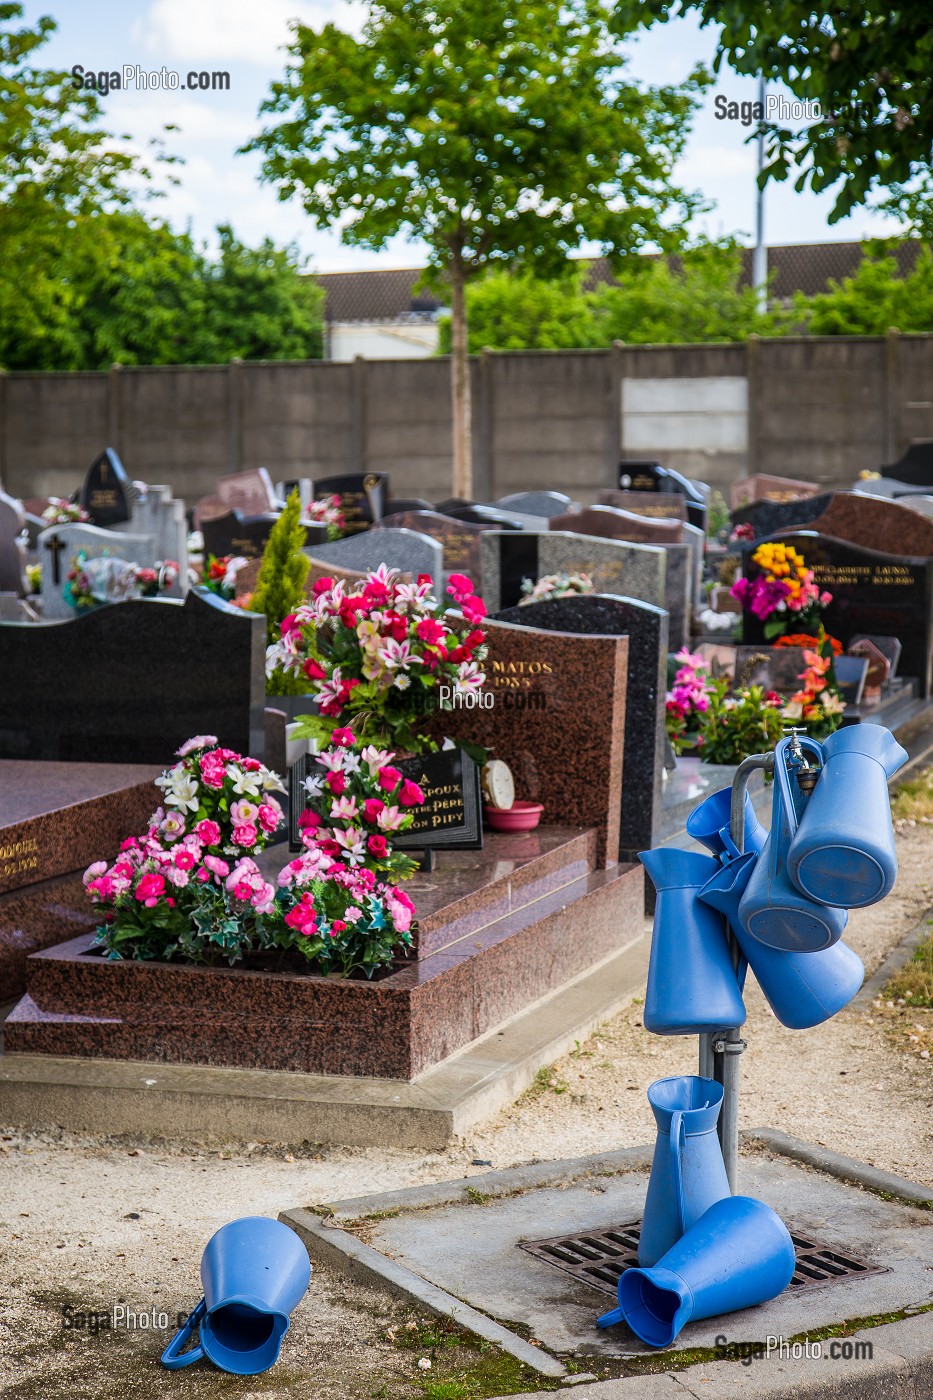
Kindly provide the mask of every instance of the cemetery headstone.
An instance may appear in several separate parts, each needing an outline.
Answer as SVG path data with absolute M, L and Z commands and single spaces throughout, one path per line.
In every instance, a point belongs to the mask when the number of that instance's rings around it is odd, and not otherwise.
M 865 679 L 866 690 L 878 693 L 890 679 L 891 667 L 889 660 L 877 646 L 867 638 L 862 638 L 856 641 L 850 641 L 848 648 L 848 655 L 864 659 L 868 667 Z
M 900 499 L 905 497 L 922 496 L 929 494 L 931 487 L 927 485 L 912 485 L 894 478 L 876 477 L 872 478 L 859 478 L 851 489 L 856 494 L 876 496 L 891 499 Z
M 26 547 L 22 537 L 26 526 L 26 515 L 20 502 L 0 491 L 0 591 L 21 595 L 25 590 Z
M 269 473 L 264 467 L 219 477 L 216 486 L 216 494 L 229 510 L 236 510 L 246 517 L 278 512 L 279 503 Z
M 38 550 L 42 566 L 41 583 L 41 610 L 44 621 L 74 619 L 77 610 L 66 601 L 65 588 L 73 562 L 82 553 L 88 562 L 107 558 L 144 567 L 154 567 L 158 561 L 151 536 L 138 536 L 81 523 L 48 527 L 39 537 Z
M 577 535 L 569 532 L 493 532 L 484 532 L 481 541 L 483 597 L 491 613 L 520 603 L 523 580 L 565 573 L 588 573 L 594 581 L 594 592 L 635 599 L 665 608 L 666 551 L 660 547 Z
M 314 497 L 318 499 L 335 495 L 340 497 L 340 505 L 345 521 L 345 530 L 350 534 L 365 531 L 385 514 L 389 488 L 389 476 L 382 473 L 354 473 L 315 480 L 313 484 Z
M 485 619 L 489 651 L 484 664 L 487 690 L 494 696 L 493 706 L 440 712 L 435 723 L 437 733 L 480 744 L 512 768 L 517 799 L 543 803 L 543 825 L 597 828 L 597 858 L 603 866 L 615 863 L 619 846 L 628 638 L 616 636 L 573 636 Z
M 729 504 L 732 512 L 756 501 L 787 502 L 821 494 L 823 488 L 811 482 L 762 473 L 758 473 L 732 483 L 729 488 Z
M 791 532 L 770 537 L 795 547 L 813 571 L 816 585 L 833 596 L 822 617 L 827 631 L 846 646 L 853 636 L 877 633 L 900 637 L 903 646 L 901 671 L 904 676 L 918 678 L 923 697 L 930 693 L 933 652 L 933 559 L 886 554 L 812 532 Z M 763 623 L 746 610 L 743 621 L 743 639 L 752 645 L 763 640 Z M 743 570 L 748 578 L 759 572 L 751 557 L 759 542 L 750 543 L 744 551 Z
M 544 490 L 513 493 L 501 498 L 494 503 L 496 507 L 506 512 L 513 511 L 528 515 L 550 518 L 555 515 L 570 513 L 574 508 L 574 503 L 569 496 L 562 493 Z
M 607 506 L 594 506 L 572 515 L 557 517 L 549 522 L 552 530 L 582 534 L 594 538 L 606 538 L 662 545 L 667 553 L 664 605 L 670 615 L 670 645 L 675 649 L 689 643 L 691 611 L 699 586 L 699 574 L 702 569 L 702 538 L 685 543 L 685 523 L 675 520 L 653 519 L 635 515 Z
M 439 506 L 438 511 L 455 519 L 474 524 L 486 524 L 500 530 L 522 530 L 525 526 L 525 522 L 517 516 L 486 505 L 465 505 L 461 506 L 452 506 L 442 512 Z
M 383 563 L 413 576 L 423 573 L 431 575 L 439 587 L 444 571 L 442 546 L 438 541 L 425 534 L 407 529 L 383 529 L 360 532 L 336 541 L 306 549 L 314 563 L 339 566 L 344 569 L 365 573 L 376 569 Z
M 735 509 L 732 515 L 733 526 L 743 523 L 751 524 L 759 540 L 779 531 L 797 529 L 809 525 L 826 509 L 833 497 L 833 493 L 828 493 L 786 502 L 760 500 Z
M 757 685 L 785 696 L 798 692 L 802 688 L 800 677 L 806 667 L 802 648 L 797 647 L 749 646 L 741 645 L 736 650 L 732 687 L 736 691 Z
M 0 758 L 169 765 L 176 749 L 195 733 L 214 733 L 224 746 L 262 758 L 264 735 L 266 619 L 224 603 L 213 595 L 193 590 L 183 600 L 145 599 L 91 611 L 68 623 L 0 623 L 0 673 L 9 679 L 0 689 Z
M 438 541 L 442 547 L 442 565 L 445 573 L 464 573 L 470 576 L 479 592 L 481 578 L 480 537 L 485 530 L 495 528 L 494 524 L 475 524 L 431 511 L 404 511 L 386 516 L 379 524 L 379 528 L 399 528 L 419 532 Z
M 876 635 L 864 636 L 860 635 L 852 638 L 850 642 L 850 649 L 863 640 L 870 641 L 887 658 L 890 669 L 888 678 L 893 680 L 897 674 L 902 650 L 902 644 L 899 638 L 892 636 Z
M 835 658 L 834 667 L 836 683 L 841 696 L 846 705 L 857 706 L 862 702 L 869 665 L 867 658 L 845 654 Z
M 299 500 L 303 509 L 309 505 L 312 499 L 312 483 L 310 478 L 297 478 L 275 483 L 275 490 L 278 500 L 283 503 L 288 500 L 293 491 L 297 490 L 299 494 Z
M 661 783 L 666 737 L 664 714 L 668 644 L 668 620 L 664 610 L 632 599 L 600 595 L 580 595 L 510 608 L 498 613 L 495 620 L 552 631 L 585 635 L 628 635 L 628 648 L 624 754 L 622 777 L 619 859 L 627 862 L 636 859 L 638 852 L 656 845 L 660 823 Z
M 79 495 L 79 502 L 89 514 L 91 523 L 102 528 L 112 527 L 130 520 L 130 506 L 129 481 L 120 459 L 114 449 L 107 447 L 91 464 Z
M 664 468 L 656 461 L 624 460 L 619 463 L 617 480 L 620 489 L 642 492 L 678 493 L 685 498 L 688 520 L 706 532 L 707 503 L 710 489 L 706 483 L 690 480 L 672 469 Z
M 423 510 L 433 512 L 435 508 L 432 503 L 422 498 L 408 498 L 388 497 L 386 504 L 386 516 L 411 511 L 419 511 Z
M 635 515 L 658 519 L 687 520 L 687 502 L 683 495 L 672 493 L 614 489 L 607 489 L 599 492 L 597 499 L 598 504 L 617 508 Z
M 754 526 L 758 538 L 792 529 L 809 528 L 820 534 L 846 540 L 866 548 L 872 548 L 894 555 L 901 554 L 916 557 L 933 553 L 933 522 L 901 502 L 853 492 L 835 492 L 787 503 L 761 503 L 737 514 L 735 520 L 746 519 Z
M 881 468 L 882 477 L 892 478 L 909 485 L 928 487 L 933 486 L 933 439 L 912 442 L 897 462 Z
M 177 582 L 168 591 L 169 596 L 182 596 L 187 589 L 188 567 L 188 531 L 184 501 L 174 498 L 169 487 L 162 485 L 145 486 L 139 483 L 132 483 L 136 490 L 131 493 L 129 522 L 115 526 L 113 532 L 152 537 L 152 555 L 159 561 L 173 560 L 180 567 Z
M 205 557 L 209 554 L 219 558 L 230 555 L 238 555 L 248 559 L 257 559 L 261 557 L 277 516 L 269 514 L 247 519 L 238 511 L 232 511 L 220 517 L 204 520 L 201 527 L 204 544 Z

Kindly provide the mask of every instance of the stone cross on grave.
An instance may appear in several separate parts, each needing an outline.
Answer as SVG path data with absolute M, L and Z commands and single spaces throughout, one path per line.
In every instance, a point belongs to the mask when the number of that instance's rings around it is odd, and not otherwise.
M 66 542 L 62 540 L 56 533 L 45 541 L 45 548 L 51 552 L 52 556 L 52 571 L 53 581 L 57 586 L 61 581 L 61 572 L 59 560 L 59 555 L 61 551 L 67 548 Z

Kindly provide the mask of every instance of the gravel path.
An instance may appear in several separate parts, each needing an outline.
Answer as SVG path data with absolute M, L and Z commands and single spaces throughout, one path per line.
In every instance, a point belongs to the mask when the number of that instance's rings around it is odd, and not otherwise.
M 154 1359 L 164 1343 L 141 1331 L 95 1336 L 62 1328 L 62 1308 L 105 1312 L 122 1299 L 133 1311 L 185 1309 L 198 1297 L 197 1264 L 204 1241 L 220 1224 L 240 1214 L 274 1214 L 286 1207 L 474 1173 L 473 1158 L 489 1159 L 496 1168 L 650 1141 L 654 1133 L 644 1089 L 657 1076 L 695 1071 L 696 1041 L 647 1036 L 635 1003 L 554 1067 L 512 1108 L 445 1153 L 331 1149 L 291 1153 L 261 1145 L 226 1153 L 4 1132 L 0 1145 L 0 1395 L 11 1398 L 177 1394 L 179 1380 L 159 1371 Z M 742 1062 L 742 1119 L 746 1126 L 771 1125 L 924 1183 L 933 1185 L 933 1063 L 907 1044 L 903 1009 L 852 1008 L 813 1032 L 788 1032 L 778 1025 L 756 987 L 749 986 L 747 1035 L 750 1047 Z M 298 1314 L 285 1358 L 266 1378 L 240 1382 L 197 1367 L 183 1378 L 186 1396 L 233 1395 L 424 1396 L 418 1348 L 401 1347 L 407 1317 L 401 1307 L 320 1273 Z M 919 824 L 898 833 L 900 875 L 895 891 L 884 904 L 852 915 L 847 936 L 872 971 L 933 904 L 933 828 Z M 909 1019 L 930 1029 L 933 1013 L 909 1011 Z

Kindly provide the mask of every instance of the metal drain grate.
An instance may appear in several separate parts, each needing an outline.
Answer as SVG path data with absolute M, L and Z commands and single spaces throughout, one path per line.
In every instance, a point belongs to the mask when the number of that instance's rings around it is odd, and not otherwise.
M 603 1293 L 616 1295 L 618 1278 L 625 1269 L 636 1266 L 641 1222 L 636 1221 L 602 1230 L 587 1231 L 536 1241 L 521 1242 L 519 1247 L 547 1263 L 551 1264 Z M 820 1286 L 846 1282 L 854 1278 L 886 1273 L 890 1271 L 837 1246 L 818 1241 L 787 1225 L 795 1247 L 796 1267 L 790 1286 L 796 1288 Z

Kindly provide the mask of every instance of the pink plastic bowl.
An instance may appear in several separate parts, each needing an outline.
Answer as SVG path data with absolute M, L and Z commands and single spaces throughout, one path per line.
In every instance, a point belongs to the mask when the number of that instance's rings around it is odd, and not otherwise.
M 516 800 L 510 809 L 501 809 L 485 805 L 484 813 L 487 823 L 493 830 L 505 832 L 527 831 L 537 827 L 544 809 L 542 804 Z

